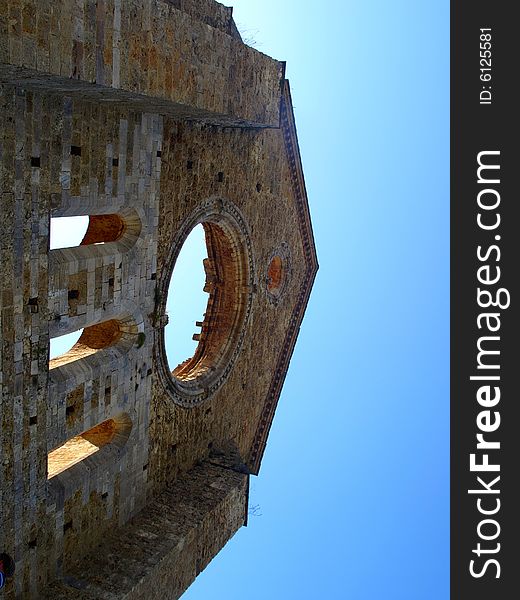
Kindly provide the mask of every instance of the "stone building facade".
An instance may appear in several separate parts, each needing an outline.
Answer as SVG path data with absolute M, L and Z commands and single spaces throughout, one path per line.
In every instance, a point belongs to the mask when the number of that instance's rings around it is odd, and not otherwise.
M 0 549 L 17 567 L 0 592 L 0 598 L 151 599 L 178 598 L 233 534 L 246 523 L 249 476 L 258 473 L 269 430 L 317 269 L 317 262 L 285 65 L 243 44 L 229 9 L 211 0 L 0 0 L 0 350 Z M 165 354 L 166 299 L 173 266 L 186 237 L 197 223 L 204 226 L 208 256 L 205 264 L 208 301 L 194 356 L 171 372 Z M 77 247 L 48 250 L 51 218 L 89 215 L 88 233 Z M 49 339 L 83 329 L 79 342 L 65 354 L 49 361 Z

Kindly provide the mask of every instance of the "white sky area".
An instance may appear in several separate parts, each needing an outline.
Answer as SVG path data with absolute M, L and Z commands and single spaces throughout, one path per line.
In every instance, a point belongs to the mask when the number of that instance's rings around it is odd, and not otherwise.
M 49 359 L 51 359 L 61 355 L 65 353 L 73 347 L 81 336 L 83 329 L 73 332 L 50 340 L 50 348 Z
M 207 257 L 207 253 L 204 230 L 202 225 L 197 225 L 192 231 L 181 249 L 175 265 L 169 289 L 167 301 L 167 311 L 169 322 L 165 329 L 165 343 L 169 366 L 172 370 L 180 363 L 193 355 L 197 345 L 192 339 L 193 333 L 199 333 L 200 329 L 195 326 L 195 321 L 202 321 L 208 299 L 208 294 L 204 292 L 205 278 L 203 259 Z
M 88 216 L 77 216 L 73 217 L 65 217 L 51 218 L 50 225 L 50 249 L 63 248 L 78 246 L 81 242 L 85 234 L 88 227 L 89 220 Z
M 170 284 L 167 302 L 167 311 L 169 318 L 169 323 L 165 329 L 165 344 L 169 365 L 172 370 L 181 362 L 192 356 L 198 343 L 191 339 L 194 333 L 199 333 L 200 329 L 195 326 L 195 321 L 202 321 L 209 294 L 202 292 L 206 280 L 202 261 L 207 255 L 203 225 L 198 225 L 191 232 L 181 250 L 175 266 Z M 51 219 L 50 240 L 50 249 L 79 246 L 88 227 L 88 217 L 67 217 Z M 50 340 L 50 359 L 54 358 L 63 354 L 73 347 L 83 331 L 79 330 Z
M 78 246 L 81 242 L 85 234 L 88 227 L 89 220 L 88 216 L 80 216 L 76 217 L 67 217 L 51 218 L 50 225 L 50 249 L 64 248 Z M 73 347 L 80 337 L 82 329 L 50 340 L 50 359 L 54 358 L 63 354 Z

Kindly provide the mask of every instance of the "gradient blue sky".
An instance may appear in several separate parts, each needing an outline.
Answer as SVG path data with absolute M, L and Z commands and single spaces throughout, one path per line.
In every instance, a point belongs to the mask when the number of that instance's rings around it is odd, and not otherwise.
M 244 36 L 260 51 L 287 62 L 320 265 L 319 272 L 270 435 L 260 477 L 252 479 L 250 505 L 258 507 L 250 519 L 184 595 L 184 600 L 334 600 L 441 600 L 449 598 L 449 2 L 445 0 L 333 0 L 323 4 L 299 0 L 234 0 L 235 19 Z M 172 320 L 168 337 L 178 354 L 170 366 L 191 355 L 190 339 L 207 299 L 199 292 L 204 279 L 182 275 L 201 260 L 201 236 L 194 236 L 184 250 L 185 265 L 177 264 L 174 275 L 178 281 L 191 281 L 192 289 L 180 288 L 178 294 L 194 312 L 187 316 L 181 303 L 167 308 L 183 329 Z M 71 342 L 55 341 L 56 353 L 69 349 Z M 177 346 L 173 339 L 183 340 L 188 346 Z
M 245 37 L 256 40 L 255 48 L 287 63 L 320 264 L 320 269 L 276 415 L 259 478 L 252 478 L 251 505 L 260 505 L 259 516 L 253 516 L 182 597 L 188 600 L 342 599 L 363 600 L 443 600 L 449 596 L 449 1 L 333 0 L 322 4 L 303 0 L 234 0 L 234 17 Z

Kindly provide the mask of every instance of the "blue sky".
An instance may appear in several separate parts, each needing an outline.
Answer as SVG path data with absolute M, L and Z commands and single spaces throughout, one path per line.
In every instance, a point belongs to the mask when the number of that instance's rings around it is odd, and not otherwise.
M 251 518 L 183 596 L 186 600 L 344 599 L 355 600 L 440 600 L 449 597 L 449 1 L 376 0 L 332 1 L 322 4 L 300 0 L 234 0 L 235 19 L 245 38 L 260 51 L 287 62 L 320 266 L 319 272 L 273 425 L 259 478 L 252 478 L 251 505 L 257 507 Z M 200 293 L 202 275 L 192 283 L 202 303 L 191 316 L 180 315 L 181 306 L 167 309 L 188 327 L 179 337 L 189 342 L 206 300 Z M 183 249 L 188 264 L 200 264 L 201 236 Z M 193 351 L 182 347 L 170 363 L 172 368 Z M 183 266 L 178 263 L 173 277 L 183 281 Z M 178 295 L 192 299 L 195 293 L 183 288 Z
M 320 265 L 320 269 L 273 425 L 259 478 L 252 478 L 251 503 L 260 507 L 182 598 L 189 600 L 216 598 L 257 600 L 264 599 L 441 600 L 449 597 L 449 7 L 448 1 L 333 0 L 322 4 L 302 0 L 234 0 L 234 17 L 245 37 L 254 40 L 256 49 L 287 62 Z

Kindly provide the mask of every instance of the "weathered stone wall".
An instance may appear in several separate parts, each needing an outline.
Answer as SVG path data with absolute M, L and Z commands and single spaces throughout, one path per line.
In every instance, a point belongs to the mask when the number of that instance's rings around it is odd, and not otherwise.
M 3 498 L 18 498 L 18 504 L 5 504 L 0 543 L 17 558 L 18 571 L 12 592 L 32 589 L 34 593 L 50 577 L 65 573 L 115 525 L 125 523 L 144 503 L 213 453 L 232 445 L 246 464 L 299 293 L 305 284 L 306 268 L 292 177 L 282 130 L 232 130 L 173 121 L 113 108 L 102 108 L 74 97 L 51 96 L 3 87 L 3 191 L 8 200 L 3 240 L 4 278 L 2 305 L 4 388 L 2 445 L 4 453 Z M 240 355 L 226 382 L 210 400 L 188 411 L 174 403 L 160 382 L 151 346 L 160 334 L 161 316 L 156 314 L 155 282 L 169 276 L 172 266 L 166 264 L 172 240 L 185 217 L 212 196 L 227 199 L 239 208 L 246 222 L 252 250 L 253 300 Z M 140 224 L 132 240 L 120 247 L 118 242 L 47 251 L 49 216 L 84 214 L 138 215 Z M 123 452 L 100 452 L 46 482 L 46 453 L 77 434 L 121 413 L 129 414 L 134 426 Z M 128 336 L 105 349 L 98 341 L 90 345 L 102 347 L 76 360 L 46 364 L 49 337 L 113 319 L 127 324 Z M 283 247 L 286 260 L 284 293 L 274 305 L 268 294 L 268 271 L 271 258 Z M 30 200 L 37 227 L 27 228 L 25 202 Z M 137 344 L 137 333 L 145 334 L 143 344 Z M 23 284 L 13 288 L 13 279 Z
M 48 368 L 48 332 L 45 326 L 48 289 L 48 229 L 49 197 L 40 196 L 38 178 L 34 185 L 28 157 L 38 148 L 42 136 L 47 137 L 50 131 L 39 118 L 40 105 L 27 98 L 23 92 L 0 86 L 0 175 L 1 197 L 0 240 L 0 317 L 1 321 L 0 386 L 1 393 L 0 408 L 0 545 L 12 556 L 29 549 L 38 523 L 46 519 L 46 432 L 45 428 Z
M 164 128 L 158 249 L 158 277 L 168 276 L 167 259 L 173 238 L 185 219 L 207 198 L 222 197 L 234 203 L 241 211 L 248 225 L 253 252 L 255 290 L 245 338 L 239 356 L 227 381 L 210 400 L 189 410 L 175 405 L 161 385 L 153 385 L 151 413 L 150 483 L 160 488 L 182 471 L 190 468 L 197 459 L 208 456 L 212 448 L 218 448 L 233 440 L 245 462 L 250 450 L 292 315 L 293 308 L 305 279 L 306 268 L 291 175 L 284 145 L 282 130 L 261 130 L 223 129 L 206 126 L 182 124 L 166 118 Z M 267 274 L 272 253 L 286 243 L 290 257 L 287 288 L 276 307 L 268 298 Z
M 284 69 L 284 65 L 243 44 L 237 35 L 231 35 L 230 16 L 224 8 L 208 0 L 201 4 L 193 1 L 129 0 L 0 0 L 0 80 L 36 85 L 48 88 L 69 90 L 80 89 L 102 101 L 116 98 L 121 102 L 140 103 L 144 110 L 160 110 L 177 116 L 253 124 L 260 126 L 278 126 L 280 92 Z
M 50 600 L 100 600 L 176 600 L 225 544 L 246 521 L 248 497 L 248 476 L 206 461 L 181 477 L 170 487 L 163 492 L 126 526 L 109 535 L 92 555 L 70 569 L 65 582 L 52 585 L 44 596 Z
M 0 96 L 2 222 L 2 389 L 0 446 L 3 454 L 0 469 L 1 507 L 0 546 L 17 559 L 17 575 L 12 593 L 35 592 L 47 578 L 66 570 L 71 559 L 87 552 L 109 527 L 125 522 L 145 504 L 148 457 L 148 426 L 154 332 L 148 315 L 153 313 L 156 270 L 156 247 L 162 118 L 100 107 L 76 98 L 45 95 L 3 85 Z M 120 213 L 134 234 L 103 245 L 86 245 L 49 251 L 49 216 Z M 124 447 L 109 446 L 47 481 L 47 454 L 71 438 L 121 413 L 128 415 L 133 426 Z M 100 325 L 96 336 L 108 337 L 108 347 L 88 329 L 77 347 L 82 349 L 48 363 L 49 338 L 76 330 L 115 320 L 121 333 L 114 336 Z
M 0 0 L 0 257 L 0 451 L 0 550 L 14 557 L 18 571 L 0 594 L 0 599 L 39 598 L 50 582 L 48 598 L 176 598 L 245 520 L 248 472 L 256 472 L 317 267 L 288 86 L 281 88 L 282 64 L 242 45 L 228 9 L 209 0 L 58 0 Z M 203 221 L 209 206 L 213 212 L 209 234 L 219 231 L 210 247 L 209 284 L 217 293 L 225 278 L 234 280 L 203 323 L 205 334 L 227 322 L 230 335 L 213 335 L 209 371 L 222 367 L 222 377 L 187 409 L 164 382 L 173 382 L 164 354 L 165 298 L 178 245 L 194 213 Z M 93 217 L 86 236 L 76 247 L 49 250 L 49 219 L 77 215 Z M 79 342 L 66 354 L 49 362 L 49 339 L 85 328 Z M 275 295 L 269 283 L 269 268 L 274 256 L 281 260 Z M 236 227 L 232 237 L 223 214 L 233 211 Z M 89 441 L 100 444 L 97 452 L 78 456 Z M 87 567 L 97 560 L 102 577 L 89 574 Z M 79 460 L 64 469 L 69 456 Z
M 237 39 L 241 39 L 238 33 L 232 17 L 233 9 L 212 0 L 164 0 L 169 4 L 188 14 L 193 18 L 199 20 L 203 23 L 230 35 L 237 37 Z

